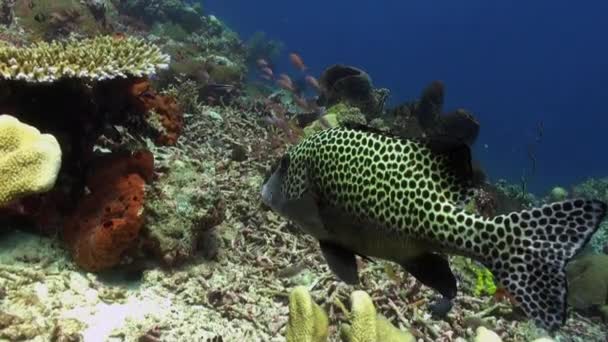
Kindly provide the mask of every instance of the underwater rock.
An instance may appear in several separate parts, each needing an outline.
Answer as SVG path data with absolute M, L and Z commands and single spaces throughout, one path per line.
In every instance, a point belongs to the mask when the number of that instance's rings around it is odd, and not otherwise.
M 133 247 L 139 236 L 139 232 L 144 222 L 144 189 L 146 181 L 151 181 L 153 172 L 153 157 L 148 151 L 140 151 L 133 154 L 113 154 L 100 159 L 93 172 L 87 180 L 87 187 L 90 192 L 82 198 L 75 212 L 67 220 L 64 230 L 64 240 L 73 257 L 76 264 L 88 271 L 95 272 L 111 268 L 119 263 L 123 255 L 128 249 Z
M 185 262 L 194 256 L 197 251 L 201 250 L 208 257 L 214 257 L 217 252 L 217 247 L 213 241 L 213 228 L 224 220 L 224 206 L 214 178 L 215 173 L 213 165 L 207 162 L 198 162 L 180 155 L 179 159 L 174 156 L 167 156 L 159 161 L 159 166 L 163 171 L 156 181 L 145 203 L 147 218 L 143 233 L 143 249 L 151 252 L 160 260 L 167 265 L 172 266 Z
M 326 69 L 321 76 L 319 80 L 321 91 L 318 104 L 329 107 L 343 101 L 347 105 L 359 108 L 366 116 L 370 120 L 377 117 L 383 110 L 384 103 L 388 94 L 384 91 L 375 92 L 370 76 L 364 71 L 355 67 L 343 65 L 333 65 Z
M 474 339 L 474 342 L 502 342 L 502 339 L 494 332 L 482 326 L 481 326 L 476 329 L 476 335 Z
M 608 255 L 588 255 L 575 260 L 569 263 L 566 268 L 568 280 L 568 304 L 576 309 L 586 311 L 601 310 L 608 305 Z M 603 318 L 608 321 L 608 316 L 604 315 Z

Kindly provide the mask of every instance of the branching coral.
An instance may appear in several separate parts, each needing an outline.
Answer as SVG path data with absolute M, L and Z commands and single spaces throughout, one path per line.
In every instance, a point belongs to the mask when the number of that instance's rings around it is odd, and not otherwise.
M 11 80 L 24 80 L 28 82 L 52 82 L 62 78 L 79 78 L 101 80 L 132 76 L 140 77 L 155 73 L 157 69 L 163 69 L 168 67 L 169 59 L 168 55 L 162 53 L 158 47 L 148 44 L 142 39 L 130 37 L 126 38 L 104 36 L 89 39 L 79 40 L 72 39 L 67 42 L 37 43 L 29 47 L 6 47 L 0 50 L 0 78 Z
M 10 115 L 0 115 L 0 207 L 11 201 L 29 194 L 45 192 L 49 190 L 54 186 L 61 164 L 61 149 L 56 139 L 52 135 L 40 133 L 36 128 L 23 123 Z
M 153 157 L 148 151 L 141 151 L 133 154 L 124 154 L 112 155 L 101 160 L 87 181 L 87 186 L 90 191 L 83 199 L 73 215 L 67 220 L 64 231 L 64 237 L 76 263 L 86 271 L 100 271 L 118 264 L 122 255 L 136 240 L 144 220 L 143 211 L 145 181 L 151 179 L 153 168 Z

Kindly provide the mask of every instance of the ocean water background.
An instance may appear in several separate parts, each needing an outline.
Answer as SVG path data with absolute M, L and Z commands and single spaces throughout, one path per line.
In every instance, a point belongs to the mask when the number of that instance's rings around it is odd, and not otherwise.
M 218 16 L 245 39 L 256 31 L 265 31 L 268 37 L 285 43 L 285 56 L 278 61 L 278 71 L 295 73 L 288 63 L 287 53 L 296 52 L 301 55 L 313 75 L 319 75 L 327 65 L 342 63 L 358 66 L 368 71 L 377 87 L 387 87 L 392 91 L 391 105 L 418 97 L 423 88 L 432 80 L 443 80 L 446 86 L 446 111 L 462 107 L 471 110 L 480 122 L 482 130 L 473 152 L 493 181 L 502 178 L 518 184 L 526 174 L 530 190 L 542 195 L 555 185 L 569 186 L 590 177 L 608 177 L 608 110 L 606 104 L 608 93 L 608 45 L 605 38 L 608 33 L 608 2 L 600 0 L 580 2 L 564 1 L 524 1 L 492 2 L 477 0 L 458 2 L 445 0 L 427 1 L 385 0 L 381 1 L 311 0 L 300 2 L 281 1 L 204 0 L 206 11 Z M 531 174 L 530 152 L 536 159 L 535 175 Z

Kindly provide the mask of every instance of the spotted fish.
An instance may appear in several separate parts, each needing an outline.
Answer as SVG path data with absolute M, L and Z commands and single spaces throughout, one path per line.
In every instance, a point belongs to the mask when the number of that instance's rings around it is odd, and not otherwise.
M 538 208 L 487 218 L 464 211 L 464 205 L 471 194 L 472 173 L 469 147 L 463 144 L 398 138 L 360 127 L 337 127 L 320 132 L 305 139 L 286 153 L 262 186 L 261 194 L 263 202 L 281 215 L 299 225 L 303 231 L 319 240 L 321 250 L 331 270 L 346 283 L 358 283 L 355 255 L 385 259 L 399 264 L 420 281 L 449 299 L 456 297 L 456 281 L 444 253 L 462 255 L 481 262 L 491 270 L 499 284 L 506 288 L 527 315 L 544 328 L 553 330 L 565 323 L 567 283 L 564 266 L 588 241 L 606 214 L 607 204 L 596 200 L 573 199 L 545 205 Z

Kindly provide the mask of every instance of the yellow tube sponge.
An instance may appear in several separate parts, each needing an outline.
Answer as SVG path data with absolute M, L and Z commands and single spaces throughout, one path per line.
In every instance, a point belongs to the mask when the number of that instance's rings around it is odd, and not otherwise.
M 5 205 L 13 200 L 30 194 L 46 192 L 54 186 L 61 164 L 61 149 L 55 137 L 49 134 L 41 134 L 38 129 L 23 123 L 10 115 L 0 115 L 0 206 Z
M 306 287 L 302 286 L 297 286 L 291 293 L 289 297 L 289 318 L 287 328 L 287 333 L 286 338 L 287 342 L 323 342 L 327 340 L 329 323 L 327 315 L 312 299 Z
M 363 291 L 354 291 L 351 295 L 351 312 L 350 317 L 351 321 L 351 325 L 343 324 L 341 328 L 341 337 L 344 342 L 414 342 L 415 338 L 409 332 L 405 332 L 395 327 L 384 317 L 377 313 L 372 301 L 369 295 Z
M 139 77 L 153 74 L 158 69 L 167 68 L 170 60 L 169 56 L 161 52 L 159 48 L 146 42 L 142 39 L 131 37 L 98 36 L 98 37 L 78 40 L 72 38 L 66 42 L 39 42 L 27 47 L 4 46 L 0 51 L 0 79 L 13 80 L 22 80 L 28 82 L 52 82 L 64 78 L 77 78 L 95 80 L 101 80 L 132 76 Z

